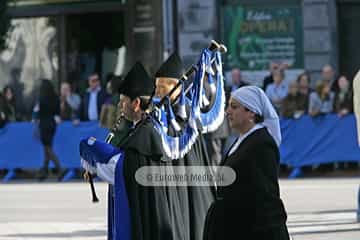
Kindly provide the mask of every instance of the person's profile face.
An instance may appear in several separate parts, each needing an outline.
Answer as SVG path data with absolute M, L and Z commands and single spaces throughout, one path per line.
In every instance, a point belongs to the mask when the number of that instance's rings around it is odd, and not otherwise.
M 177 82 L 177 80 L 172 78 L 156 78 L 155 87 L 155 96 L 161 98 L 165 96 L 170 93 L 171 90 L 176 86 Z M 175 93 L 174 96 L 176 95 Z
M 251 112 L 248 110 L 246 108 L 233 98 L 231 97 L 229 100 L 229 104 L 227 109 L 226 111 L 230 126 L 232 128 L 240 132 L 244 127 L 248 125 L 251 120 Z
M 121 94 L 119 98 L 118 109 L 119 107 L 120 112 L 127 120 L 131 121 L 133 120 L 134 112 L 134 108 L 132 104 L 131 98 L 123 94 Z

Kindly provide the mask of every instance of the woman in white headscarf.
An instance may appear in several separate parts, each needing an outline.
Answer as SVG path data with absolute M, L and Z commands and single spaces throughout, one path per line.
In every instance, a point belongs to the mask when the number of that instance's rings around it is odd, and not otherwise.
M 281 135 L 278 115 L 262 89 L 254 86 L 245 86 L 232 92 L 227 112 L 231 127 L 239 133 L 238 139 L 234 142 L 222 163 L 223 166 L 231 167 L 236 172 L 236 180 L 230 185 L 217 188 L 217 199 L 212 205 L 208 212 L 204 234 L 206 240 L 225 239 L 241 239 L 248 235 L 247 239 L 270 240 L 288 240 L 289 236 L 286 225 L 287 215 L 279 193 L 278 171 L 280 156 L 278 147 L 281 142 Z

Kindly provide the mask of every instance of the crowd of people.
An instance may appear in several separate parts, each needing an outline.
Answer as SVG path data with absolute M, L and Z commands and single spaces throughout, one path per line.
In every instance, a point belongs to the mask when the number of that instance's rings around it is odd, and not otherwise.
M 339 75 L 337 78 L 334 70 L 330 65 L 326 65 L 322 68 L 321 79 L 316 80 L 314 89 L 311 86 L 312 82 L 309 73 L 305 72 L 292 81 L 285 81 L 286 67 L 280 64 L 272 64 L 271 68 L 271 72 L 269 76 L 265 78 L 263 88 L 269 98 L 275 107 L 280 116 L 286 118 L 299 118 L 302 114 L 307 114 L 314 117 L 325 114 L 335 113 L 340 117 L 353 112 L 352 89 L 351 83 L 345 75 Z
M 72 85 L 68 82 L 61 82 L 59 95 L 52 81 L 48 79 L 41 79 L 38 92 L 32 113 L 32 121 L 36 126 L 34 136 L 40 139 L 44 152 L 44 156 L 43 165 L 38 176 L 40 180 L 45 180 L 49 174 L 49 164 L 52 160 L 55 166 L 53 172 L 59 177 L 59 181 L 63 177 L 65 170 L 61 167 L 61 163 L 52 147 L 57 125 L 64 121 L 71 121 L 76 126 L 82 121 L 98 121 L 102 127 L 110 128 L 115 122 L 117 111 L 116 107 L 117 103 L 114 99 L 118 100 L 111 92 L 111 83 L 118 79 L 115 77 L 109 77 L 106 90 L 101 87 L 101 81 L 97 73 L 92 73 L 88 79 L 88 88 L 85 93 L 81 95 L 72 90 Z M 17 110 L 18 106 L 15 98 L 14 89 L 9 86 L 5 86 L 0 94 L 0 128 L 4 127 L 7 123 L 26 120 L 25 114 Z
M 217 166 L 225 166 L 218 170 L 219 175 L 228 175 L 223 170 L 227 168 L 233 170 L 236 176 L 233 183 L 214 186 L 211 181 L 204 185 L 192 185 L 190 179 L 187 185 L 173 185 L 167 176 L 181 176 L 180 168 L 186 171 L 201 166 L 204 171 L 214 164 L 209 161 L 203 134 L 200 130 L 189 150 L 182 155 L 171 155 L 180 148 L 173 147 L 171 140 L 192 131 L 179 132 L 189 123 L 190 127 L 199 129 L 206 126 L 206 121 L 193 121 L 193 116 L 197 120 L 204 119 L 194 111 L 188 111 L 185 118 L 179 114 L 182 107 L 181 101 L 173 101 L 173 112 L 169 113 L 171 122 L 168 126 L 164 123 L 161 128 L 155 119 L 163 113 L 160 106 L 153 109 L 158 113 L 151 121 L 145 113 L 149 104 L 157 104 L 157 101 L 149 101 L 153 91 L 155 98 L 169 97 L 171 90 L 179 81 L 179 77 L 183 71 L 180 58 L 173 53 L 163 64 L 152 78 L 148 76 L 141 63 L 136 63 L 126 76 L 118 91 L 121 95 L 119 105 L 124 117 L 122 121 L 130 122 L 130 127 L 125 125 L 113 132 L 113 137 L 109 143 L 91 138 L 83 139 L 80 144 L 80 155 L 83 168 L 90 174 L 95 174 L 110 184 L 108 195 L 108 239 L 205 239 L 209 240 L 222 239 L 236 239 L 240 236 L 248 235 L 255 239 L 269 239 L 288 240 L 289 236 L 286 224 L 287 214 L 280 196 L 278 177 L 278 168 L 280 159 L 279 148 L 281 141 L 279 117 L 267 96 L 261 88 L 254 86 L 247 86 L 231 91 L 227 111 L 229 126 L 239 135 Z M 201 108 L 196 97 L 201 96 L 194 80 L 192 108 Z M 141 184 L 142 174 L 138 171 L 150 166 L 161 171 L 151 170 L 143 177 L 151 184 Z M 166 177 L 160 186 L 148 177 L 154 173 Z M 162 137 L 166 131 L 166 139 Z M 124 135 L 123 131 L 131 133 Z M 167 152 L 167 147 L 173 151 Z
M 72 85 L 68 82 L 61 82 L 58 96 L 50 80 L 42 80 L 49 85 L 46 91 L 52 92 L 53 96 L 46 100 L 46 103 L 53 103 L 55 107 L 49 112 L 44 114 L 52 119 L 45 122 L 43 110 L 39 111 L 43 94 L 40 86 L 40 93 L 33 109 L 32 119 L 39 127 L 39 137 L 44 147 L 44 164 L 41 170 L 40 179 L 46 179 L 48 171 L 47 167 L 50 160 L 54 161 L 56 167 L 55 172 L 61 176 L 63 172 L 55 154 L 51 147 L 57 123 L 64 121 L 71 121 L 75 126 L 82 121 L 99 121 L 101 126 L 110 129 L 114 126 L 119 110 L 117 106 L 118 100 L 118 95 L 114 90 L 116 84 L 122 80 L 115 76 L 109 76 L 106 80 L 105 88 L 101 86 L 102 81 L 97 73 L 93 73 L 88 78 L 88 89 L 81 95 L 73 90 Z M 330 65 L 326 65 L 322 68 L 321 79 L 312 82 L 309 73 L 305 71 L 295 79 L 286 79 L 287 65 L 280 63 L 271 63 L 268 76 L 264 78 L 262 88 L 275 108 L 280 117 L 297 119 L 305 113 L 313 117 L 334 112 L 341 117 L 353 112 L 352 88 L 351 83 L 345 75 L 336 76 L 334 69 Z M 206 135 L 207 148 L 212 164 L 217 165 L 221 160 L 228 144 L 235 137 L 225 120 L 218 130 Z M 9 122 L 20 121 L 24 119 L 20 111 L 17 111 L 17 104 L 13 88 L 5 85 L 0 95 L 0 128 Z M 243 77 L 240 68 L 232 68 L 231 73 L 231 84 L 225 86 L 226 98 L 229 99 L 231 92 L 243 86 L 250 85 Z
M 59 112 L 56 114 L 61 121 L 72 121 L 75 126 L 81 121 L 99 121 L 107 126 L 103 126 L 105 127 L 109 126 L 108 119 L 110 116 L 114 120 L 116 109 L 112 108 L 117 104 L 114 100 L 114 95 L 111 91 L 111 84 L 113 81 L 118 79 L 118 77 L 110 76 L 107 80 L 106 88 L 101 88 L 101 79 L 97 73 L 92 73 L 88 79 L 88 88 L 85 93 L 81 94 L 77 93 L 73 88 L 70 82 L 62 82 L 60 85 L 60 90 L 57 94 L 56 88 L 50 80 L 49 81 L 55 91 L 55 95 L 59 100 Z M 14 90 L 11 86 L 7 85 L 3 89 L 0 94 L 0 127 L 4 126 L 7 122 L 24 121 L 28 119 L 25 112 L 18 109 L 19 107 L 15 97 Z M 35 113 L 39 110 L 39 97 L 37 97 L 36 101 L 35 101 L 31 117 L 33 120 L 37 117 Z M 40 83 L 38 94 L 40 97 L 41 85 Z
M 262 87 L 274 106 L 280 116 L 284 118 L 298 118 L 305 113 L 315 117 L 322 114 L 335 113 L 341 117 L 353 112 L 352 90 L 351 81 L 344 75 L 336 76 L 334 69 L 329 65 L 325 65 L 322 69 L 321 78 L 314 81 L 312 81 L 309 73 L 305 71 L 296 78 L 290 80 L 286 78 L 287 65 L 280 63 L 270 63 L 269 75 L 264 78 Z M 64 121 L 72 121 L 75 125 L 82 121 L 87 121 L 100 120 L 102 126 L 110 128 L 115 120 L 116 112 L 117 96 L 112 91 L 111 86 L 115 81 L 119 81 L 119 77 L 113 76 L 109 76 L 106 80 L 105 88 L 100 87 L 102 82 L 98 74 L 94 73 L 89 76 L 88 81 L 88 89 L 81 95 L 73 90 L 72 85 L 68 82 L 62 82 L 60 86 L 59 96 L 60 100 L 60 108 L 59 117 Z M 21 121 L 25 118 L 21 112 L 17 110 L 17 103 L 14 92 L 11 86 L 5 86 L 0 94 L 0 127 L 5 125 L 6 122 Z M 252 85 L 242 78 L 240 68 L 233 68 L 231 71 L 231 84 L 225 87 L 228 99 L 230 92 L 242 86 Z
M 321 72 L 321 78 L 311 82 L 310 74 L 306 71 L 300 74 L 294 79 L 289 79 L 286 75 L 288 67 L 286 64 L 278 63 L 270 63 L 269 75 L 264 78 L 262 88 L 265 92 L 281 118 L 288 118 L 297 119 L 306 114 L 313 117 L 334 113 L 341 117 L 353 112 L 353 90 L 351 81 L 344 75 L 339 75 L 337 78 L 333 67 L 329 65 L 324 65 Z M 212 161 L 215 164 L 219 162 L 235 135 L 230 129 L 226 120 L 218 130 L 207 135 L 208 151 Z M 239 68 L 233 68 L 231 71 L 231 84 L 225 89 L 228 100 L 231 92 L 241 87 L 251 84 L 244 79 Z M 357 168 L 357 163 L 345 163 L 342 162 L 333 164 L 323 164 L 320 166 L 311 166 L 303 168 L 311 170 L 317 169 L 326 171 L 341 168 Z M 287 172 L 288 166 L 282 166 L 282 171 Z

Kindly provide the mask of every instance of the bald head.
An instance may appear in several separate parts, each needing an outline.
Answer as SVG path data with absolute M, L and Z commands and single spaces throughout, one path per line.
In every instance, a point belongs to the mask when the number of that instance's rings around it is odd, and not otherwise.
M 328 65 L 325 65 L 322 69 L 322 79 L 325 81 L 332 82 L 334 78 L 334 70 L 332 66 L 327 64 Z

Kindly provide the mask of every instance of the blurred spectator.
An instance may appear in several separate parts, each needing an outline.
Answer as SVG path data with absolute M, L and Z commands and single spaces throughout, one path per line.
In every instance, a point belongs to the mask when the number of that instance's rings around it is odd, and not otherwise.
M 3 90 L 4 101 L 5 107 L 5 113 L 7 117 L 8 121 L 16 121 L 21 119 L 19 118 L 21 117 L 17 116 L 16 106 L 16 102 L 13 89 L 9 86 L 5 86 Z
M 263 90 L 266 91 L 267 86 L 272 83 L 274 82 L 273 77 L 273 75 L 274 71 L 278 70 L 280 68 L 280 64 L 275 62 L 271 62 L 269 66 L 270 70 L 269 68 L 270 74 L 264 78 L 263 83 Z
M 332 66 L 328 64 L 324 66 L 323 66 L 321 75 L 322 79 L 321 80 L 325 82 L 329 82 L 327 83 L 331 86 L 334 83 L 335 79 L 335 72 Z
M 230 93 L 240 87 L 247 85 L 242 79 L 241 70 L 237 67 L 236 67 L 231 70 L 231 86 L 227 86 L 225 90 L 226 98 L 228 100 L 230 96 Z
M 269 98 L 274 106 L 278 113 L 282 113 L 281 109 L 283 101 L 288 94 L 288 84 L 284 82 L 284 71 L 280 69 L 273 72 L 273 76 L 274 82 L 268 85 L 266 90 L 266 94 Z
M 303 96 L 305 99 L 304 105 L 303 108 L 305 109 L 305 113 L 307 113 L 308 110 L 310 93 L 312 92 L 312 89 L 310 87 L 310 76 L 307 72 L 303 72 L 305 73 L 300 74 L 297 79 L 298 90 L 298 94 Z
M 15 104 L 17 117 L 19 121 L 25 120 L 29 120 L 31 117 L 31 103 L 29 107 L 25 103 L 23 93 L 24 95 L 24 84 L 21 80 L 21 70 L 17 68 L 15 68 L 11 70 L 11 75 L 9 85 L 12 88 L 14 97 L 16 102 Z
M 263 90 L 266 91 L 267 86 L 274 82 L 273 76 L 275 71 L 281 70 L 284 71 L 289 67 L 289 65 L 288 63 L 272 62 L 271 61 L 269 72 L 270 70 L 270 75 L 266 76 L 263 81 Z
M 48 166 L 51 159 L 55 165 L 55 170 L 54 172 L 60 176 L 62 175 L 61 169 L 60 162 L 58 158 L 54 152 L 52 148 L 54 136 L 56 131 L 57 124 L 61 121 L 59 116 L 60 112 L 60 103 L 59 98 L 55 92 L 55 90 L 51 81 L 44 78 L 41 82 L 38 102 L 34 109 L 34 111 L 38 113 L 34 115 L 38 117 L 39 126 L 40 138 L 44 151 L 44 157 L 43 166 L 40 173 L 39 179 L 42 180 L 46 179 L 48 176 Z
M 1 93 L 0 94 L 0 128 L 3 128 L 6 124 L 8 121 L 6 114 L 5 105 L 5 99 Z
M 117 108 L 117 105 L 119 100 L 119 96 L 116 91 L 113 90 L 116 89 L 116 83 L 117 85 L 121 81 L 121 77 L 115 76 L 113 76 L 107 80 L 106 91 L 108 95 L 108 96 L 105 102 L 102 106 L 100 116 L 100 126 L 106 128 L 110 129 L 114 127 L 116 120 L 120 113 L 119 112 L 119 108 Z
M 241 72 L 239 68 L 234 68 L 233 70 L 232 68 L 231 74 L 232 80 L 231 91 L 233 91 L 239 88 L 240 87 L 247 85 L 245 84 L 247 83 L 243 82 Z
M 331 91 L 330 87 L 330 83 L 327 81 L 319 81 L 316 87 L 316 91 L 310 94 L 309 107 L 308 113 L 312 116 L 318 116 L 318 115 L 331 113 L 333 110 L 333 105 L 335 96 L 333 92 Z
M 349 113 L 353 112 L 353 96 L 349 81 L 348 80 L 345 76 L 341 76 L 337 79 L 336 83 L 337 85 L 335 93 L 334 107 L 334 111 L 341 117 L 348 114 Z
M 301 117 L 304 113 L 306 108 L 305 107 L 305 106 L 307 99 L 304 95 L 299 93 L 298 90 L 298 85 L 297 81 L 293 81 L 289 86 L 289 91 L 288 96 L 284 99 L 283 103 L 282 112 L 282 116 L 288 118 L 297 118 Z
M 90 121 L 99 120 L 102 105 L 104 104 L 108 96 L 106 92 L 106 91 L 101 88 L 100 83 L 99 75 L 95 73 L 89 76 L 88 81 L 89 87 L 83 97 L 81 104 L 80 112 L 80 116 L 81 120 L 86 121 Z
M 75 93 L 73 93 L 71 87 L 70 83 L 66 82 L 62 82 L 61 84 L 60 93 L 60 116 L 62 120 L 72 120 L 74 124 L 78 124 L 79 120 L 78 116 L 81 102 L 81 99 L 79 95 Z

